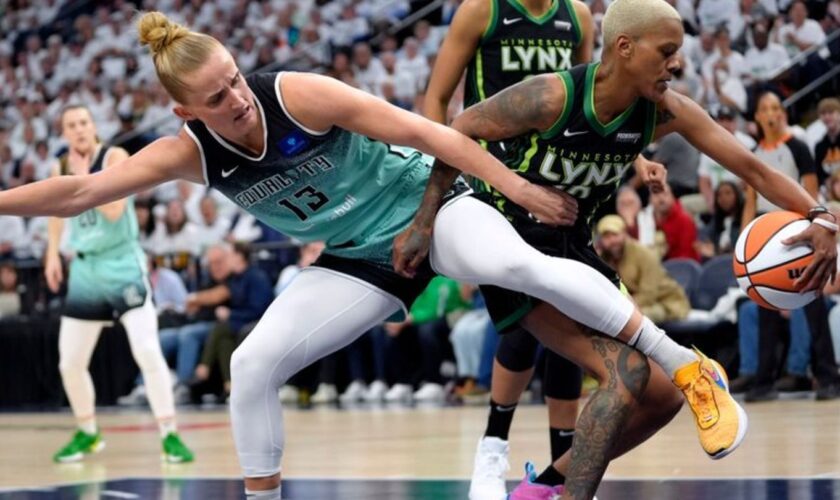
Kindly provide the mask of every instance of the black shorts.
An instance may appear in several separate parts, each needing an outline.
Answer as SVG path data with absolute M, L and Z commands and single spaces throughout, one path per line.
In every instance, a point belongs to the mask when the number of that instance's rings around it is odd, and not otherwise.
M 410 308 L 414 301 L 428 285 L 432 278 L 436 276 L 429 263 L 428 256 L 418 268 L 414 278 L 407 278 L 398 274 L 391 268 L 387 268 L 365 260 L 347 258 L 323 253 L 313 265 L 351 276 L 368 283 L 399 299 L 406 311 Z
M 393 268 L 377 264 L 373 262 L 360 259 L 352 259 L 329 254 L 324 252 L 313 265 L 351 276 L 366 282 L 397 298 L 402 302 L 406 313 L 411 307 L 416 298 L 425 290 L 432 278 L 436 276 L 430 265 L 428 255 L 418 267 L 414 278 L 407 278 L 397 274 Z M 442 204 L 446 204 L 453 199 L 471 194 L 471 190 L 464 180 L 459 177 L 442 199 Z M 395 320 L 400 320 L 400 318 L 391 318 Z
M 592 267 L 620 288 L 621 284 L 618 274 L 598 256 L 591 242 L 591 230 L 586 223 L 567 228 L 556 228 L 537 223 L 527 215 L 526 211 L 507 201 L 505 215 L 522 238 L 533 247 L 546 255 L 574 260 Z M 542 301 L 522 293 L 493 286 L 480 286 L 493 323 L 500 334 L 508 333 L 517 329 L 519 321 Z M 474 197 L 494 207 L 490 193 L 477 193 Z

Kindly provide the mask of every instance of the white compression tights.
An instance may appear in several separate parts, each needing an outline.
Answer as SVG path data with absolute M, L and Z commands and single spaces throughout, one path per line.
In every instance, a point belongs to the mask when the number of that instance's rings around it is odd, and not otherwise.
M 244 477 L 266 477 L 279 472 L 284 445 L 284 432 L 281 409 L 277 391 L 291 376 L 313 362 L 350 344 L 365 332 L 385 320 L 402 306 L 397 299 L 366 283 L 348 276 L 318 267 L 311 267 L 303 270 L 274 301 L 249 335 L 233 354 L 231 365 L 232 382 L 231 403 L 231 417 L 234 437 Z
M 460 197 L 442 208 L 436 219 L 430 256 L 433 269 L 437 272 L 459 281 L 475 284 L 491 285 L 522 292 L 545 301 L 574 320 L 603 333 L 616 337 L 628 322 L 635 308 L 632 302 L 626 297 L 604 276 L 589 266 L 573 260 L 547 256 L 526 243 L 507 220 L 494 208 L 471 197 Z
M 158 336 L 157 317 L 150 299 L 145 305 L 128 311 L 120 319 L 126 331 L 133 356 L 143 374 L 152 411 L 158 420 L 174 419 L 174 404 L 169 371 L 162 353 Z M 59 367 L 66 392 L 76 419 L 82 421 L 91 419 L 94 415 L 95 394 L 88 368 L 89 362 L 103 327 L 111 322 L 83 320 L 62 316 L 59 335 Z

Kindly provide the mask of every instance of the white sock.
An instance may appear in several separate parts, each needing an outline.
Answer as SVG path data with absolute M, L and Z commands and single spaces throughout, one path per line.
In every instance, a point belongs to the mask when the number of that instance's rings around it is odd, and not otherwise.
M 648 318 L 644 317 L 639 329 L 630 340 L 629 345 L 636 348 L 662 367 L 669 376 L 673 379 L 677 370 L 681 367 L 697 360 L 696 354 L 691 350 L 678 344 L 668 337 L 663 330 L 659 328 Z
M 78 428 L 87 434 L 92 435 L 97 433 L 96 419 L 95 418 L 91 418 L 78 422 Z
M 261 490 L 255 491 L 246 489 L 245 492 L 248 500 L 281 500 L 281 489 L 282 485 L 278 485 L 278 487 L 274 489 L 268 490 Z
M 159 430 L 162 438 L 165 438 L 168 434 L 177 432 L 176 422 L 174 417 L 167 418 L 162 418 L 158 420 Z

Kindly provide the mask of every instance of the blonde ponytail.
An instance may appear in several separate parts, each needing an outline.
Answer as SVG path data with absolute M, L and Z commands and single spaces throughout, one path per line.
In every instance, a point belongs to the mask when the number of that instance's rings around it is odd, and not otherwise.
M 153 11 L 142 14 L 137 22 L 138 36 L 140 43 L 149 47 L 158 77 L 161 83 L 173 99 L 185 104 L 188 88 L 179 76 L 191 73 L 204 65 L 211 55 L 221 44 L 213 37 L 193 31 L 186 27 L 172 21 L 164 13 Z

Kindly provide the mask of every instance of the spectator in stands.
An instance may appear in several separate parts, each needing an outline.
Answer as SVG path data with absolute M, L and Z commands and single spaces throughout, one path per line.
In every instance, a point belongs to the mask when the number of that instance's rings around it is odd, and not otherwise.
M 698 150 L 679 134 L 668 134 L 650 147 L 653 151 L 652 161 L 662 163 L 668 170 L 668 182 L 676 197 L 697 192 L 697 171 L 700 155 Z
M 413 30 L 414 36 L 420 45 L 420 52 L 426 57 L 428 57 L 436 55 L 442 42 L 442 35 L 440 31 L 433 28 L 427 20 L 422 19 L 414 24 Z
M 813 46 L 821 43 L 825 40 L 826 36 L 819 22 L 808 18 L 808 8 L 803 1 L 796 1 L 791 5 L 788 15 L 790 22 L 781 26 L 776 33 L 776 37 L 775 42 L 784 46 L 787 50 L 791 58 L 802 52 Z
M 668 274 L 655 254 L 627 236 L 625 224 L 621 217 L 614 215 L 608 215 L 601 219 L 596 227 L 602 258 L 617 271 L 623 283 L 642 312 L 656 323 L 684 319 L 690 310 L 690 306 L 684 290 Z
M 26 234 L 23 218 L 14 216 L 0 215 L 0 259 L 10 259 L 15 257 L 15 253 L 18 249 L 20 245 L 26 245 L 25 233 Z
M 359 42 L 353 46 L 352 69 L 356 81 L 359 85 L 359 88 L 369 93 L 376 95 L 381 95 L 379 91 L 378 84 L 385 76 L 385 70 L 379 59 L 373 56 L 370 45 L 365 42 Z
M 230 274 L 225 283 L 227 304 L 214 307 L 215 322 L 205 345 L 200 362 L 195 370 L 195 381 L 204 382 L 210 377 L 210 368 L 217 365 L 223 379 L 225 395 L 230 395 L 230 360 L 238 338 L 246 335 L 250 329 L 267 309 L 273 299 L 272 287 L 268 278 L 262 270 L 250 264 L 250 252 L 244 245 L 235 245 L 233 251 L 229 253 L 230 265 Z
M 429 63 L 427 57 L 420 52 L 420 45 L 417 39 L 410 37 L 404 41 L 402 49 L 398 55 L 395 71 L 399 75 L 407 75 L 411 81 L 411 85 L 410 90 L 412 98 L 418 92 L 423 91 L 426 87 L 430 73 Z
M 788 129 L 786 113 L 778 96 L 770 91 L 758 97 L 755 118 L 760 130 L 762 139 L 755 153 L 763 161 L 783 174 L 799 181 L 812 197 L 817 197 L 817 181 L 813 160 L 806 144 L 792 136 Z M 814 300 L 804 308 L 811 335 L 812 369 L 819 386 L 817 392 L 818 399 L 832 399 L 840 397 L 840 378 L 834 357 L 827 317 L 828 313 L 824 300 Z M 746 395 L 747 401 L 762 401 L 775 399 L 777 394 L 773 386 L 778 370 L 777 348 L 781 341 L 782 332 L 787 329 L 787 318 L 778 312 L 759 307 L 758 312 L 759 336 L 758 347 L 759 357 L 755 383 Z M 762 197 L 757 197 L 754 189 L 747 187 L 742 225 L 746 225 L 760 214 L 780 209 Z
M 450 327 L 447 318 L 448 314 L 468 308 L 469 304 L 462 297 L 458 283 L 441 275 L 433 279 L 422 293 L 415 301 L 406 320 L 400 323 L 385 323 L 385 331 L 392 337 L 399 336 L 412 329 L 416 331 L 420 344 L 422 364 L 419 389 L 412 394 L 404 384 L 395 384 L 385 396 L 385 401 L 401 401 L 412 398 L 416 401 L 425 402 L 443 402 L 445 395 L 440 368 L 443 361 L 444 343 L 448 341 Z
M 816 170 L 819 183 L 823 185 L 828 178 L 840 170 L 840 98 L 823 98 L 819 103 L 818 108 L 819 117 L 826 128 L 826 133 L 822 140 L 815 146 L 815 156 Z M 832 189 L 830 194 L 834 194 Z
M 775 399 L 777 392 L 793 392 L 812 391 L 813 383 L 807 375 L 807 370 L 810 360 L 811 336 L 804 309 L 793 310 L 779 313 L 788 321 L 789 343 L 785 365 L 787 373 L 774 380 L 771 393 L 759 393 L 753 392 L 750 396 L 750 400 L 760 400 Z M 743 393 L 751 390 L 755 387 L 757 370 L 759 365 L 759 307 L 754 301 L 744 301 L 738 309 L 739 376 L 731 381 L 730 388 L 733 393 Z
M 352 45 L 356 41 L 362 39 L 369 34 L 369 26 L 367 20 L 357 15 L 353 3 L 348 3 L 343 8 L 340 19 L 334 23 L 330 31 L 332 45 L 340 47 L 344 47 Z
M 0 264 L 0 318 L 5 318 L 20 315 L 22 307 L 22 293 L 21 286 L 18 282 L 18 277 L 17 270 L 13 262 L 6 261 Z
M 743 56 L 739 53 L 732 50 L 729 32 L 726 27 L 719 27 L 715 32 L 714 38 L 717 52 L 704 62 L 702 72 L 706 88 L 705 103 L 712 108 L 721 105 L 732 107 L 741 112 L 747 112 L 747 94 L 742 80 L 742 76 L 746 68 Z
M 666 184 L 662 192 L 650 194 L 657 229 L 664 233 L 667 246 L 667 250 L 664 255 L 665 260 L 676 258 L 688 258 L 700 261 L 700 257 L 694 246 L 697 235 L 696 225 L 693 219 L 682 207 L 679 201 L 675 199 L 670 187 Z
M 715 193 L 719 184 L 724 181 L 730 181 L 742 186 L 742 181 L 734 174 L 707 155 L 701 153 L 698 169 L 698 181 L 699 189 L 705 201 L 709 213 L 714 213 Z M 752 150 L 756 145 L 754 139 L 749 135 L 738 130 L 738 113 L 732 108 L 722 105 L 713 115 L 717 123 L 732 134 L 748 149 Z
M 738 183 L 727 180 L 720 182 L 715 192 L 715 199 L 711 222 L 705 227 L 696 246 L 702 258 L 708 258 L 727 253 L 732 253 L 740 231 L 744 204 L 743 195 Z
M 183 254 L 197 256 L 200 251 L 199 229 L 195 224 L 187 220 L 184 210 L 184 203 L 179 200 L 171 200 L 166 207 L 159 205 L 153 209 L 153 214 L 157 220 L 155 230 L 148 242 L 154 255 Z
M 410 110 L 413 104 L 414 98 L 418 90 L 417 83 L 412 73 L 407 71 L 398 71 L 399 64 L 395 53 L 391 52 L 383 52 L 379 55 L 385 72 L 383 80 L 378 83 L 382 92 L 382 97 L 392 103 L 404 109 Z M 390 90 L 386 90 L 386 86 L 390 86 Z
M 789 56 L 785 48 L 780 44 L 770 42 L 768 29 L 764 23 L 756 23 L 751 30 L 753 45 L 746 51 L 744 59 L 745 65 L 745 71 L 743 75 L 744 83 L 748 86 L 765 84 L 779 71 L 789 63 Z
M 616 210 L 618 214 L 624 221 L 628 235 L 638 241 L 644 246 L 654 251 L 660 258 L 664 253 L 666 246 L 663 235 L 656 230 L 656 224 L 653 212 L 653 206 L 649 205 L 643 209 L 641 199 L 635 189 L 628 184 L 619 189 L 616 200 Z
M 202 251 L 214 244 L 224 241 L 230 231 L 231 221 L 226 218 L 219 215 L 216 201 L 211 195 L 207 194 L 201 198 L 199 206 L 201 215 L 201 221 L 197 224 L 199 229 L 198 233 L 200 240 L 200 246 Z
M 472 308 L 461 316 L 453 325 L 450 337 L 456 361 L 457 372 L 459 380 L 454 392 L 457 397 L 466 398 L 488 393 L 489 387 L 479 385 L 478 381 L 483 347 L 487 337 L 488 327 L 493 325 L 481 295 L 476 286 L 461 284 L 461 295 L 464 300 L 472 302 Z

